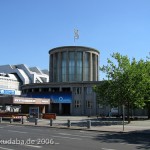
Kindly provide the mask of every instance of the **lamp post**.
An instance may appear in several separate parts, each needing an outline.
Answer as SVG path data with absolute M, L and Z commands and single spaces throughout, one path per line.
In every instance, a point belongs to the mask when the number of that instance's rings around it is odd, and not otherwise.
M 123 111 L 123 117 L 122 115 L 123 119 L 123 133 L 124 131 L 124 126 L 125 118 L 125 114 L 124 107 L 125 107 L 123 103 L 122 107 Z

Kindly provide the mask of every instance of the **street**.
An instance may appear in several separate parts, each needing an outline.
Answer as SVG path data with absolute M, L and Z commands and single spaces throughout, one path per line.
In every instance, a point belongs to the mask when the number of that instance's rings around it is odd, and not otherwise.
M 77 130 L 63 129 L 53 128 L 43 127 L 27 126 L 23 126 L 4 124 L 0 124 L 0 150 L 21 150 L 19 149 L 26 150 L 30 149 L 55 150 L 60 150 L 58 149 L 65 150 L 98 150 L 134 150 L 138 149 L 142 150 L 146 149 L 150 149 L 150 134 L 134 133 L 129 133 L 101 132 L 91 131 Z

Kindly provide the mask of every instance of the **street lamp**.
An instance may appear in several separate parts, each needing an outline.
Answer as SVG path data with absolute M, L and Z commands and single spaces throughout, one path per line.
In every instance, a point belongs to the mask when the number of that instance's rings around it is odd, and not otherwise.
M 123 111 L 123 117 L 122 115 L 123 119 L 123 131 L 124 133 L 124 128 L 125 116 L 125 112 L 124 107 L 125 107 L 123 103 L 122 107 Z

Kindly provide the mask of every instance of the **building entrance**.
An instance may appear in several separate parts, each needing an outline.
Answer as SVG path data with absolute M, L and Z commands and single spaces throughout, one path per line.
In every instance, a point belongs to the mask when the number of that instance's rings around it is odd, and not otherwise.
M 59 103 L 52 103 L 51 106 L 51 113 L 54 113 L 59 114 Z
M 70 104 L 62 104 L 62 115 L 70 115 Z

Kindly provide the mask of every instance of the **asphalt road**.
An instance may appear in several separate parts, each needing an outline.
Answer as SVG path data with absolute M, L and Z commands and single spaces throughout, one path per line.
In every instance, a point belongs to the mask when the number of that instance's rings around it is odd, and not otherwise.
M 150 149 L 150 134 L 136 133 L 123 133 L 101 132 L 86 131 L 78 130 L 63 129 L 51 128 L 42 127 L 28 126 L 20 126 L 12 125 L 0 124 L 0 150 L 31 150 L 29 149 L 35 150 L 39 149 L 44 150 L 134 150 L 139 149 L 141 150 Z

